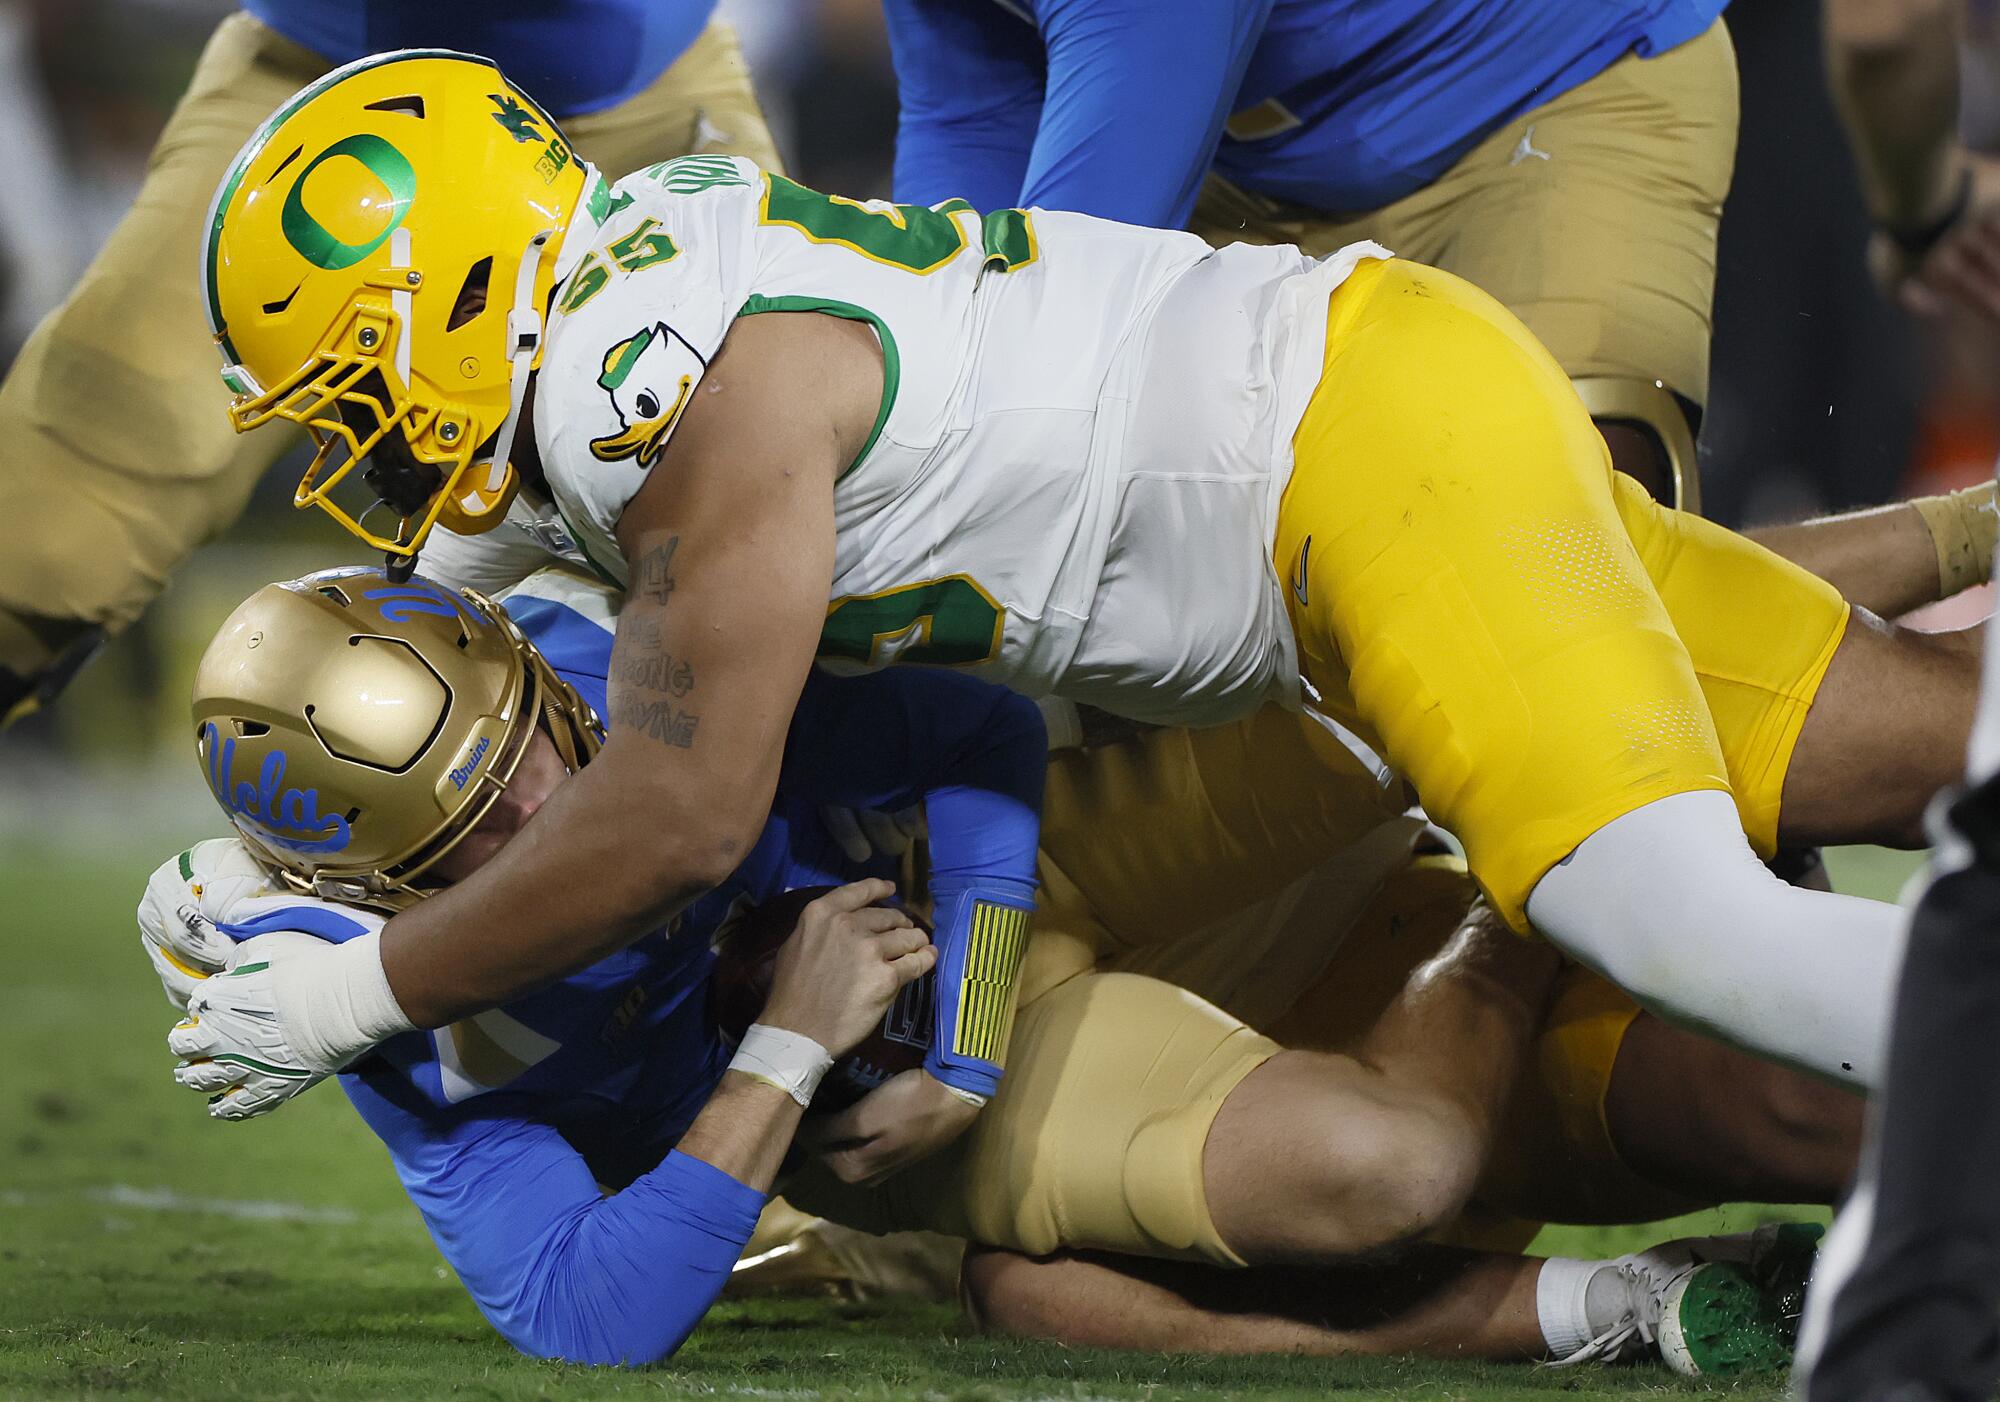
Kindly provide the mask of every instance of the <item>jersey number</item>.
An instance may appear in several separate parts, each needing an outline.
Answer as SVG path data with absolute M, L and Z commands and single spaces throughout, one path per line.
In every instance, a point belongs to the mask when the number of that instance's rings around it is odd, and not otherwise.
M 949 200 L 935 207 L 864 202 L 824 194 L 770 173 L 760 213 L 761 225 L 791 227 L 815 242 L 843 247 L 875 262 L 925 275 L 948 263 L 967 246 L 966 232 L 957 215 L 972 209 L 964 200 Z M 1034 261 L 1036 250 L 1032 223 L 1028 212 L 1007 208 L 982 217 L 982 246 L 988 266 L 1007 272 Z
M 960 574 L 873 594 L 839 599 L 828 610 L 817 655 L 874 666 L 889 662 L 936 665 L 970 665 L 990 661 L 999 648 L 1003 618 L 998 604 L 968 576 Z
M 589 253 L 572 275 L 560 303 L 560 310 L 567 314 L 576 311 L 595 296 L 611 279 L 613 269 L 630 274 L 672 259 L 680 252 L 669 236 L 660 229 L 658 219 L 645 218 L 625 236 L 606 244 L 603 249 Z

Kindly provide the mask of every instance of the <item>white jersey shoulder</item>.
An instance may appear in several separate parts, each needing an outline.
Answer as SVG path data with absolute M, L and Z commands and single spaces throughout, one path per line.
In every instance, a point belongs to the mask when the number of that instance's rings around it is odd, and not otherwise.
M 1218 719 L 1290 692 L 1296 673 L 1268 545 L 1303 394 L 1284 367 L 1320 361 L 1287 349 L 1287 327 L 1306 325 L 1351 261 L 1321 273 L 1293 248 L 1210 248 L 1195 237 L 1043 210 L 975 211 L 959 200 L 927 208 L 825 196 L 734 157 L 685 157 L 627 177 L 592 201 L 594 226 L 572 229 L 565 262 L 536 393 L 536 432 L 550 489 L 569 532 L 603 575 L 624 582 L 616 523 L 652 470 L 735 319 L 770 311 L 818 311 L 868 323 L 880 341 L 885 385 L 871 438 L 835 485 L 836 565 L 820 652 L 824 664 L 870 667 L 901 661 L 974 667 L 1033 696 L 1056 691 L 1151 719 Z

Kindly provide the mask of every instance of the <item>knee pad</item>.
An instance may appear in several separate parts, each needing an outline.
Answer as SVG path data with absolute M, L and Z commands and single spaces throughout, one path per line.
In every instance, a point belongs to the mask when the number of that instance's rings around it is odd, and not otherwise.
M 1571 381 L 1591 418 L 1602 424 L 1615 424 L 1635 429 L 1651 443 L 1657 456 L 1662 478 L 1672 492 L 1666 504 L 1698 516 L 1701 511 L 1696 442 L 1701 408 L 1654 381 L 1618 376 L 1590 376 Z

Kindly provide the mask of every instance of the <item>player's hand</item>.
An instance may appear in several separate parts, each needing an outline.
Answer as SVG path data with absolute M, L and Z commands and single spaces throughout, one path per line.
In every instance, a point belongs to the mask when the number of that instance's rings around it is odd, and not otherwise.
M 879 857 L 902 857 L 923 832 L 923 810 L 918 804 L 893 813 L 834 805 L 820 805 L 820 816 L 829 833 L 852 862 L 864 863 Z
M 1942 317 L 1960 309 L 1993 328 L 2000 329 L 2000 160 L 1970 153 L 1965 158 L 1971 178 L 1964 210 L 1930 247 L 1914 254 L 1885 233 L 1876 233 L 1870 244 L 1869 259 L 1877 281 L 1907 312 L 1926 317 Z
M 169 1001 L 183 1012 L 191 995 L 201 982 L 229 966 L 239 946 L 217 926 L 239 917 L 276 893 L 270 875 L 238 838 L 206 840 L 161 864 L 152 875 L 136 912 L 144 947 Z
M 809 1121 L 802 1133 L 833 1173 L 849 1184 L 871 1186 L 945 1147 L 967 1130 L 980 1113 L 980 1107 L 961 1098 L 922 1068 L 898 1073 L 846 1109 L 819 1122 Z
M 931 970 L 937 954 L 923 931 L 903 911 L 874 904 L 894 894 L 894 884 L 885 880 L 873 879 L 844 885 L 805 906 L 792 937 L 784 943 L 774 962 L 770 992 L 758 1022 L 809 1036 L 836 1057 L 853 1048 L 878 1025 L 899 989 Z
M 242 943 L 234 966 L 197 984 L 186 1008 L 187 1017 L 169 1032 L 168 1049 L 181 1059 L 173 1074 L 178 1084 L 210 1097 L 209 1113 L 213 1118 L 235 1121 L 264 1114 L 317 1083 L 332 1068 L 309 1066 L 287 1041 L 276 1009 L 280 1001 L 277 986 L 288 964 L 299 964 L 304 973 L 315 956 L 333 947 L 313 936 L 281 930 Z

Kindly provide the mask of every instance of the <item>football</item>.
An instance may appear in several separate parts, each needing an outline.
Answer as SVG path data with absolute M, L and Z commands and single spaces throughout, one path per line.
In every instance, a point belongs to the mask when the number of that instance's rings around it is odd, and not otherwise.
M 820 886 L 793 889 L 731 917 L 716 933 L 717 959 L 711 986 L 711 1007 L 718 1026 L 734 1043 L 755 1022 L 769 993 L 775 960 L 807 905 L 836 887 Z M 934 971 L 902 988 L 874 1032 L 837 1060 L 813 1100 L 814 1112 L 839 1111 L 899 1072 L 921 1067 L 931 1044 Z M 931 926 L 914 912 L 905 910 L 928 936 Z

